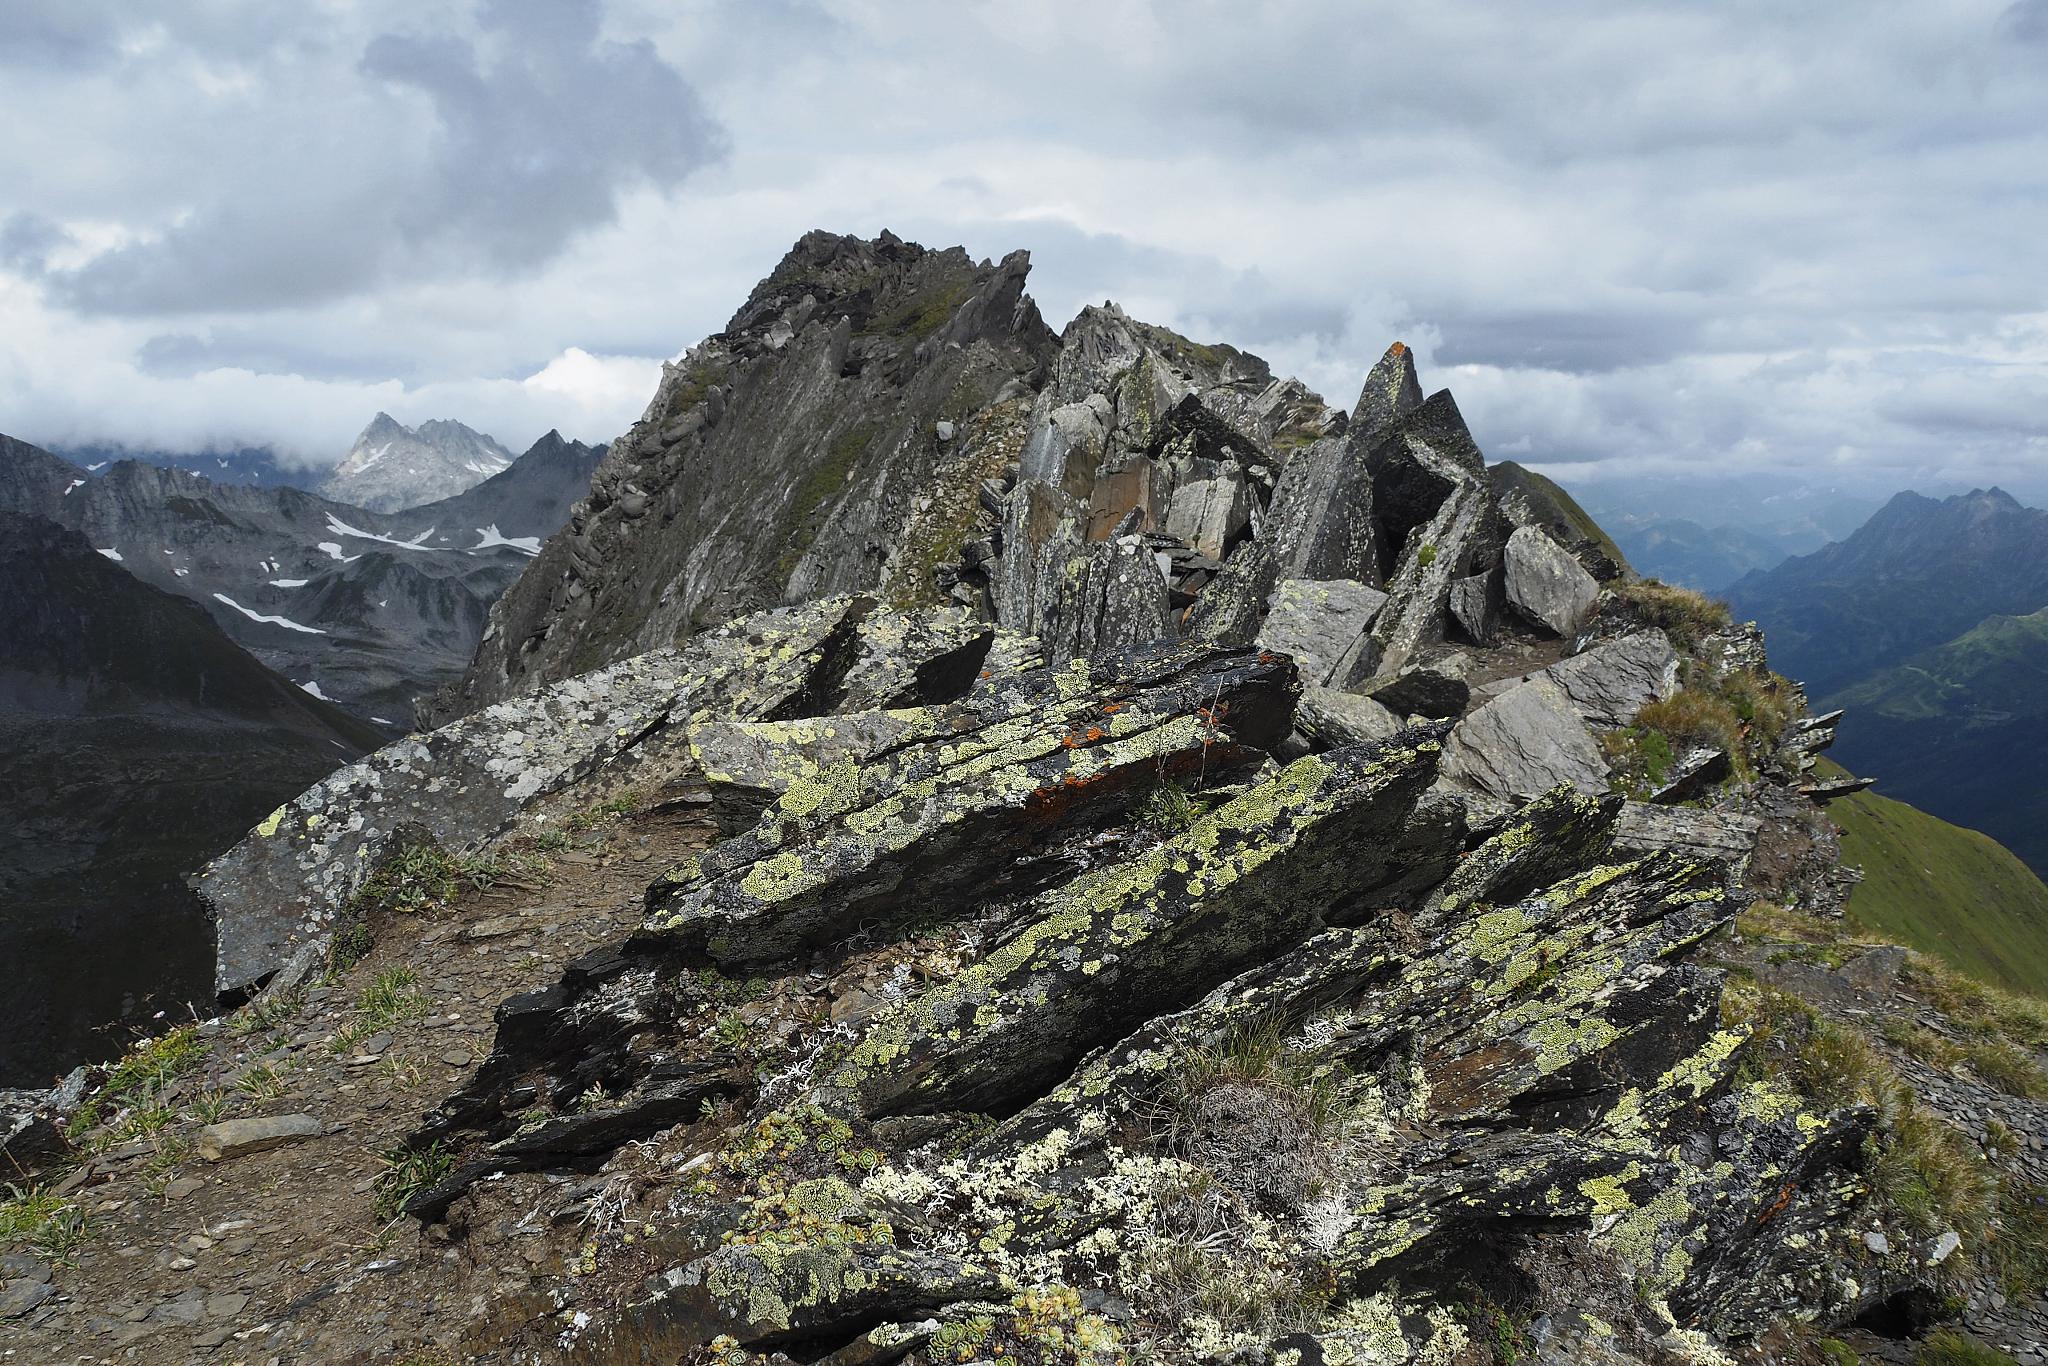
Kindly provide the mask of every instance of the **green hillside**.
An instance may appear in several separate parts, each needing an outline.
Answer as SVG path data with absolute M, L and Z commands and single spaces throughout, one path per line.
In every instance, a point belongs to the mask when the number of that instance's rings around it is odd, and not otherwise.
M 2048 997 L 2048 886 L 2011 852 L 1986 835 L 1951 824 L 1897 801 L 1866 791 L 1830 804 L 1829 815 L 1843 828 L 1843 861 L 1862 870 L 1865 878 L 1851 896 L 1850 916 L 1868 929 L 1940 957 L 1982 981 Z
M 1950 642 L 1922 652 L 1821 703 L 1826 707 L 1846 707 L 1850 714 L 1835 752 L 1846 767 L 1878 776 L 1887 794 L 1997 840 L 2039 872 L 2048 871 L 2048 786 L 2040 782 L 2048 746 L 2048 609 L 2023 616 L 1991 616 Z

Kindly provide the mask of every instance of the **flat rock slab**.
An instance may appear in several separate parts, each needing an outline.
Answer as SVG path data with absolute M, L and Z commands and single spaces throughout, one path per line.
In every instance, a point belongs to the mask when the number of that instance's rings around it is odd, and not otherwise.
M 1464 718 L 1447 741 L 1442 769 L 1445 776 L 1503 801 L 1533 797 L 1563 784 L 1593 795 L 1608 791 L 1606 765 L 1589 729 L 1560 687 L 1540 676 L 1513 687 Z
M 37 1308 L 50 1298 L 53 1293 L 52 1286 L 46 1281 L 19 1279 L 0 1284 L 0 1318 L 20 1317 Z
M 210 1161 L 222 1161 L 305 1141 L 324 1133 L 324 1125 L 309 1114 L 290 1115 L 229 1120 L 204 1127 L 197 1136 L 196 1147 L 201 1156 Z
M 1569 637 L 1582 625 L 1598 597 L 1599 585 L 1574 557 L 1537 528 L 1527 526 L 1517 529 L 1508 540 L 1504 554 L 1506 596 L 1509 603 L 1530 620 L 1561 636 Z

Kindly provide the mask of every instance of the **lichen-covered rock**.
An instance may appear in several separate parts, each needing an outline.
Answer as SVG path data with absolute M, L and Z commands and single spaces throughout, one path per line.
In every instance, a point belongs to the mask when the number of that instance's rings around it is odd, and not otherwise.
M 302 972 L 319 955 L 352 896 L 401 839 L 424 835 L 451 853 L 467 852 L 503 832 L 537 801 L 618 761 L 663 734 L 709 718 L 758 719 L 816 716 L 853 708 L 949 701 L 974 689 L 1000 638 L 1016 659 L 1034 659 L 1037 648 L 955 611 L 906 615 L 886 611 L 870 598 L 842 597 L 767 612 L 700 634 L 679 650 L 653 652 L 485 710 L 424 735 L 409 736 L 334 774 L 277 811 L 194 880 L 217 925 L 216 985 L 222 992 L 246 987 L 288 966 Z
M 1385 592 L 1355 580 L 1320 581 L 1284 578 L 1275 588 L 1257 641 L 1263 648 L 1294 657 L 1305 686 L 1344 688 L 1350 681 L 1336 676 L 1389 598 Z
M 1321 920 L 1366 904 L 1398 871 L 1387 858 L 1394 834 L 1435 773 L 1440 732 L 1418 730 L 1378 745 L 1306 757 L 1234 799 L 1139 860 L 1074 882 L 1027 907 L 1024 927 L 971 971 L 887 1012 L 872 1024 L 828 1086 L 850 1090 L 868 1115 L 950 1109 L 1003 1113 L 1059 1075 L 1092 1044 L 1112 1038 L 1152 1015 L 1179 1008 L 1230 974 L 1309 934 Z

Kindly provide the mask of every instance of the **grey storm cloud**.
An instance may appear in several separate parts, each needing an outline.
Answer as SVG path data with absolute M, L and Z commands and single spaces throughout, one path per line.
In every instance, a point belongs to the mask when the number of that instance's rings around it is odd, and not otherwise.
M 130 315 L 271 308 L 338 297 L 395 280 L 472 274 L 502 278 L 541 265 L 580 235 L 614 222 L 620 195 L 642 185 L 671 190 L 726 151 L 726 136 L 685 78 L 647 43 L 603 40 L 597 0 L 488 0 L 476 13 L 478 36 L 385 32 L 369 40 L 356 65 L 389 132 L 388 157 L 357 176 L 337 177 L 317 153 L 332 131 L 309 132 L 304 162 L 279 169 L 297 180 L 275 185 L 218 175 L 211 194 L 159 233 L 45 277 L 55 296 L 80 312 Z M 348 117 L 345 110 L 306 111 L 309 118 Z

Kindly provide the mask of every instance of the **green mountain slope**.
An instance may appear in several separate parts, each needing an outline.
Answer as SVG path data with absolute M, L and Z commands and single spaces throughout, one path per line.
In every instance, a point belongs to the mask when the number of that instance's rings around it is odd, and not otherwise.
M 1843 828 L 1843 862 L 1861 869 L 1865 878 L 1850 897 L 1850 916 L 1867 928 L 1937 956 L 1981 980 L 2038 995 L 2048 995 L 2048 886 L 2012 853 L 1987 835 L 1948 823 L 1902 802 L 1867 791 L 1832 803 L 1828 814 Z
M 2048 607 L 2025 616 L 1992 616 L 1948 643 L 1923 652 L 1840 693 L 1840 704 L 1903 720 L 1946 717 L 1964 722 L 2048 715 L 2048 693 L 2041 685 L 2048 672 Z
M 2048 786 L 2039 781 L 2048 758 L 2048 616 L 2048 608 L 2025 616 L 1993 616 L 1950 642 L 1922 652 L 1828 699 L 1824 705 L 1849 708 L 1837 754 L 1847 766 L 1880 776 L 1888 794 L 1994 837 L 2039 871 L 2048 869 Z

